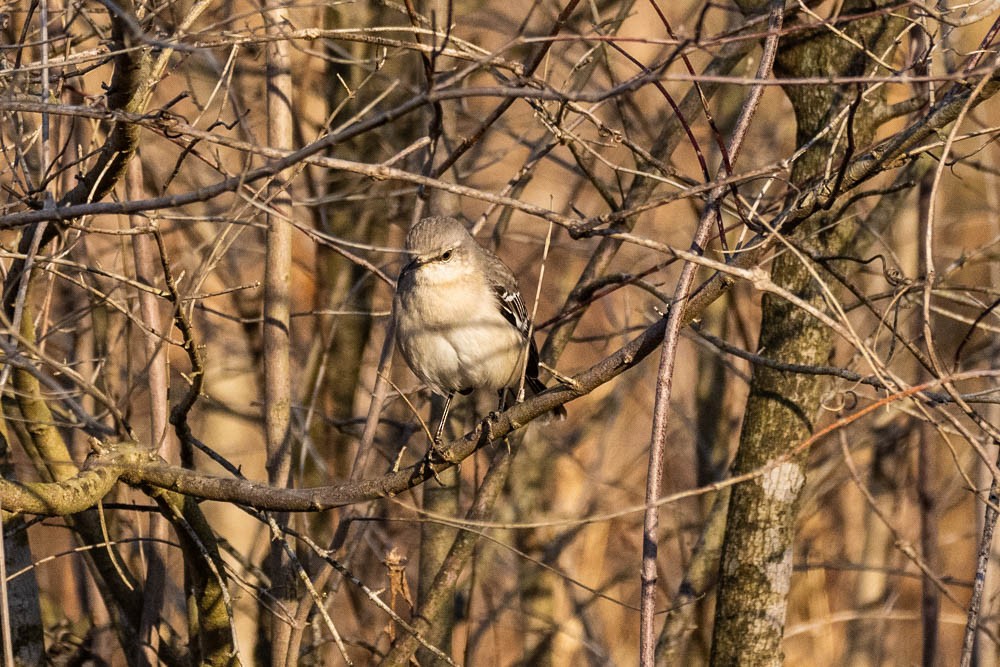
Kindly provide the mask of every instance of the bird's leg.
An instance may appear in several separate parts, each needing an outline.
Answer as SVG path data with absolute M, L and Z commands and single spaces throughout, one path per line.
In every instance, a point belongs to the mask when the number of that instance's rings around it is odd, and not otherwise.
M 446 397 L 439 423 L 436 430 L 434 437 L 423 459 L 422 465 L 429 469 L 438 483 L 443 486 L 444 485 L 433 466 L 434 461 L 446 461 L 447 457 L 442 454 L 438 449 L 442 442 L 443 433 L 454 392 L 450 392 Z
M 436 430 L 432 447 L 435 448 L 441 444 L 444 429 L 452 400 L 453 400 L 454 392 L 450 392 L 445 399 L 441 417 L 438 426 Z
M 491 411 L 488 416 L 489 421 L 496 421 L 501 413 L 506 409 L 507 405 L 508 390 L 504 388 L 498 391 L 498 405 L 495 411 Z
M 488 416 L 488 418 L 491 422 L 495 422 L 499 419 L 499 415 L 506 409 L 508 395 L 508 391 L 505 387 L 498 391 L 499 396 L 497 409 Z M 503 439 L 509 455 L 510 452 L 510 444 L 506 435 Z

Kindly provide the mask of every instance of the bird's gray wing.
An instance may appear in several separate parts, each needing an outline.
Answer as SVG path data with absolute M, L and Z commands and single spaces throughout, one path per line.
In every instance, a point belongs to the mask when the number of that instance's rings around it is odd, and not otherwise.
M 525 369 L 525 382 L 529 395 L 542 393 L 547 388 L 539 379 L 540 366 L 538 349 L 533 339 L 528 340 L 530 325 L 526 308 L 514 273 L 500 260 L 488 252 L 487 275 L 499 309 L 504 318 L 519 330 L 526 339 L 528 350 L 528 357 Z M 554 416 L 559 419 L 566 419 L 566 409 L 560 405 L 553 410 Z
M 545 388 L 538 379 L 539 371 L 539 354 L 533 338 L 529 340 L 530 324 L 526 307 L 515 277 L 508 267 L 498 258 L 490 256 L 488 271 L 488 277 L 499 309 L 504 318 L 520 331 L 527 343 L 528 357 L 525 372 L 525 376 L 527 384 L 532 393 L 538 393 Z
M 499 259 L 489 253 L 488 258 L 487 276 L 498 307 L 503 317 L 520 331 L 526 337 L 529 330 L 529 320 L 527 311 L 515 277 L 508 267 Z

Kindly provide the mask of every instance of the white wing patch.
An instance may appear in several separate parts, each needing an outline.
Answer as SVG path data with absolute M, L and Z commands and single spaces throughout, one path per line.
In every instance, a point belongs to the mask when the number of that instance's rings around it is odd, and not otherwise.
M 529 329 L 529 324 L 526 307 L 519 291 L 511 291 L 501 285 L 493 285 L 494 294 L 496 295 L 498 304 L 500 311 L 504 318 L 517 328 L 522 335 L 527 336 Z

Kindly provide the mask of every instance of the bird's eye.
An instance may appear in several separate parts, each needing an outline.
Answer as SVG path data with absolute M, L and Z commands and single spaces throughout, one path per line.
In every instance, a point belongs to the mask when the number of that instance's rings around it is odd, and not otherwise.
M 442 261 L 446 262 L 450 260 L 451 259 L 453 255 L 453 250 L 449 250 L 444 252 L 441 256 Z

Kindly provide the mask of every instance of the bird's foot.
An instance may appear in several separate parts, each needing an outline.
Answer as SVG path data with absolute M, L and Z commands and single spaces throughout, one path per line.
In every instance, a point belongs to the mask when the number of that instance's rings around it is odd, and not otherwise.
M 425 475 L 428 471 L 441 486 L 445 486 L 438 474 L 436 465 L 450 463 L 454 464 L 455 462 L 450 455 L 442 446 L 442 440 L 438 437 L 433 441 L 431 445 L 427 450 L 419 466 L 420 474 Z

